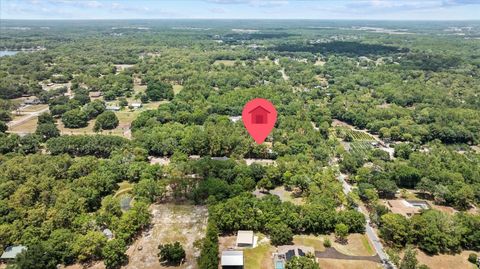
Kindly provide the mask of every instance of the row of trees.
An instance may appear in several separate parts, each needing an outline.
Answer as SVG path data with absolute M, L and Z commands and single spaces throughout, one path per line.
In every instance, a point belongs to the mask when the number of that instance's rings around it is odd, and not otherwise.
M 239 230 L 252 230 L 265 232 L 271 236 L 272 242 L 279 245 L 291 242 L 294 233 L 305 233 L 324 234 L 334 232 L 335 227 L 339 222 L 347 226 L 348 233 L 360 233 L 364 232 L 365 226 L 365 219 L 363 215 L 355 210 L 346 210 L 338 212 L 331 208 L 315 204 L 307 204 L 303 206 L 297 206 L 288 202 L 282 203 L 277 196 L 270 196 L 260 199 L 247 195 L 242 195 L 230 199 L 212 207 L 210 215 L 215 221 L 219 230 L 225 233 L 230 233 Z
M 462 249 L 480 251 L 480 233 L 478 229 L 480 222 L 480 216 L 466 213 L 459 213 L 452 216 L 435 210 L 427 210 L 421 214 L 413 216 L 410 220 L 399 214 L 387 213 L 380 217 L 380 225 L 379 229 L 382 239 L 390 245 L 399 248 L 403 247 L 407 244 L 415 244 L 422 250 L 429 254 L 448 253 L 457 253 Z
M 341 166 L 345 171 L 356 173 L 351 179 L 359 184 L 359 191 L 362 198 L 373 201 L 378 198 L 393 198 L 399 187 L 403 188 L 416 189 L 426 198 L 433 200 L 438 204 L 450 205 L 462 210 L 468 209 L 474 204 L 480 202 L 480 183 L 478 179 L 480 175 L 480 160 L 478 154 L 472 153 L 461 154 L 453 149 L 444 146 L 439 143 L 432 143 L 427 146 L 428 152 L 412 151 L 412 146 L 404 145 L 395 146 L 397 159 L 393 161 L 375 161 L 375 166 L 365 167 L 360 167 L 366 162 L 365 157 L 357 153 L 345 155 Z

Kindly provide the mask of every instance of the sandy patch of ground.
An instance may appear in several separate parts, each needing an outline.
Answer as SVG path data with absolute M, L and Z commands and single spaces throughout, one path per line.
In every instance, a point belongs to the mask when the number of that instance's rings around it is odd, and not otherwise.
M 417 258 L 420 264 L 424 264 L 428 266 L 433 269 L 433 268 L 438 269 L 472 269 L 477 268 L 467 260 L 470 253 L 475 253 L 472 251 L 464 251 L 459 254 L 455 255 L 441 255 L 429 256 L 423 252 L 419 250 L 417 253 Z
M 319 59 L 314 63 L 314 65 L 319 66 L 324 66 L 326 62 Z
M 220 236 L 219 239 L 219 250 L 220 252 L 224 250 L 235 249 L 236 243 L 236 235 L 229 235 L 227 236 Z
M 321 258 L 323 259 L 318 259 L 318 262 L 320 266 L 320 268 L 325 269 L 379 269 L 383 267 L 379 264 L 371 261 L 359 261 L 347 260 L 329 259 L 325 259 Z
M 154 165 L 152 164 L 166 165 L 170 164 L 170 158 L 166 157 L 156 157 L 150 156 L 148 157 L 150 164 Z
M 197 268 L 196 259 L 199 255 L 199 250 L 193 246 L 194 242 L 204 237 L 206 228 L 208 215 L 207 208 L 202 206 L 160 204 L 150 206 L 152 217 L 151 228 L 144 231 L 138 239 L 131 245 L 127 251 L 129 258 L 129 264 L 121 268 L 128 269 L 150 269 L 179 268 L 192 269 Z M 187 259 L 186 263 L 177 267 L 164 267 L 160 265 L 157 255 L 158 251 L 158 245 L 175 242 L 179 241 L 185 250 L 187 255 Z
M 294 197 L 294 196 L 291 191 L 287 191 L 284 186 L 279 186 L 281 187 L 277 187 L 274 189 L 269 191 L 270 194 L 275 195 L 276 195 L 284 202 L 288 201 L 294 203 L 292 204 L 301 205 L 305 203 L 302 197 Z M 253 194 L 259 197 L 265 196 L 265 194 L 261 192 L 259 191 L 261 190 L 255 190 Z

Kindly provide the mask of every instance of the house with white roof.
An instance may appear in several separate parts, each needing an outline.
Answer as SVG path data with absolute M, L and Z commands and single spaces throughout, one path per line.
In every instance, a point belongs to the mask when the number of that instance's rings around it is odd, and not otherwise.
M 3 261 L 10 261 L 16 258 L 16 256 L 22 252 L 27 250 L 27 247 L 20 245 L 18 246 L 11 246 L 7 247 L 3 253 L 0 257 L 0 260 Z

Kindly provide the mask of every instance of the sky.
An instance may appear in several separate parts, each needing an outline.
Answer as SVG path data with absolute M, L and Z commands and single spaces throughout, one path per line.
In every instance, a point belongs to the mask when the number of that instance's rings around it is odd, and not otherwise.
M 317 0 L 304 1 L 288 0 L 180 0 L 173 1 L 169 0 L 95 0 L 0 0 L 0 19 L 173 19 L 177 18 L 188 19 L 341 19 L 364 20 L 480 20 L 480 0 L 331 0 L 327 1 Z

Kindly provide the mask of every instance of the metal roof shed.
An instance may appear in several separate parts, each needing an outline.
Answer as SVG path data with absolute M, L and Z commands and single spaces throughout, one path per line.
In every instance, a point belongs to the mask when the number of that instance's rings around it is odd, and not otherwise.
M 253 231 L 247 231 L 239 230 L 237 234 L 237 242 L 236 240 L 237 247 L 252 247 L 254 244 L 254 235 Z
M 221 264 L 222 268 L 243 268 L 244 264 L 244 262 L 243 251 L 223 251 L 222 253 L 221 260 Z

